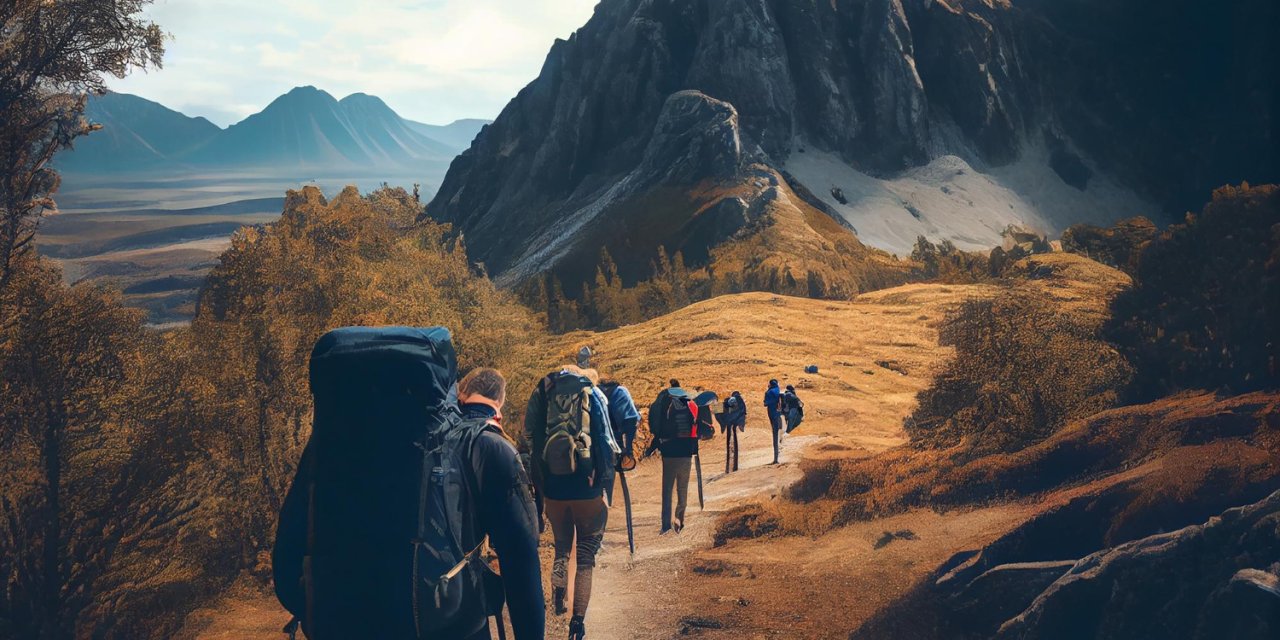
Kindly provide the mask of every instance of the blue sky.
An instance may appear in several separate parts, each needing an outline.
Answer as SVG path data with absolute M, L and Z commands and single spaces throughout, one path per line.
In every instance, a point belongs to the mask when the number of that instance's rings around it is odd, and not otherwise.
M 340 97 L 360 91 L 379 96 L 406 118 L 441 125 L 463 117 L 493 118 L 516 92 L 535 77 L 553 40 L 566 37 L 588 20 L 597 0 L 157 0 L 147 12 L 170 35 L 163 69 L 139 73 L 108 83 L 113 90 L 140 95 L 193 116 L 204 116 L 223 127 L 259 110 L 294 86 L 313 85 Z

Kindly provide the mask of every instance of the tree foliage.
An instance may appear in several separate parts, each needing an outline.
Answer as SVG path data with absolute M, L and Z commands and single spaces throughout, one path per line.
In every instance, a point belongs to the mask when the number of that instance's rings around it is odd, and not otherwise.
M 966 441 L 970 455 L 1019 450 L 1054 433 L 1069 420 L 1084 417 L 1112 407 L 1133 375 L 1130 365 L 1113 347 L 1100 339 L 1098 323 L 1085 316 L 1078 317 L 1058 309 L 1040 295 L 1015 288 L 994 299 L 968 301 L 949 316 L 940 334 L 941 343 L 956 347 L 956 358 L 919 397 L 919 405 L 905 426 L 914 443 L 930 446 L 952 446 Z
M 1224 187 L 1215 192 L 1213 199 L 1199 215 L 1188 214 L 1185 224 L 1174 225 L 1149 243 L 1137 259 L 1134 287 L 1116 299 L 1108 336 L 1119 344 L 1138 369 L 1133 392 L 1140 400 L 1186 389 L 1227 390 L 1234 393 L 1277 386 L 1280 380 L 1280 188 L 1273 186 L 1250 187 L 1246 184 L 1239 187 Z
M 160 65 L 163 49 L 163 35 L 158 27 L 140 16 L 149 0 L 11 0 L 0 4 L 0 289 L 8 283 L 15 258 L 29 251 L 41 216 L 54 207 L 51 197 L 58 187 L 59 178 L 49 164 L 56 153 L 93 128 L 82 118 L 87 94 L 105 92 L 104 73 L 121 77 L 131 68 Z
M 1137 217 L 1119 221 L 1109 229 L 1087 224 L 1073 225 L 1064 231 L 1062 237 L 1063 251 L 1080 254 L 1102 263 L 1122 270 L 1131 275 L 1136 273 L 1139 256 L 1149 243 L 1161 233 L 1152 221 L 1144 217 Z
M 499 366 L 513 379 L 512 397 L 527 396 L 539 372 L 532 358 L 540 331 L 535 315 L 470 267 L 464 249 L 443 225 L 414 222 L 420 206 L 405 190 L 385 188 L 363 197 L 351 187 L 328 203 L 316 188 L 290 193 L 279 222 L 240 231 L 213 271 L 191 327 L 161 333 L 144 329 L 140 312 L 124 308 L 117 293 L 84 285 L 65 287 L 57 270 L 33 256 L 24 257 L 0 303 L 22 311 L 0 331 L 0 472 L 13 479 L 0 487 L 0 637 L 137 639 L 170 637 L 190 609 L 243 574 L 266 579 L 277 510 L 311 427 L 307 366 L 311 346 L 327 329 L 350 325 L 444 325 L 454 332 L 462 367 Z

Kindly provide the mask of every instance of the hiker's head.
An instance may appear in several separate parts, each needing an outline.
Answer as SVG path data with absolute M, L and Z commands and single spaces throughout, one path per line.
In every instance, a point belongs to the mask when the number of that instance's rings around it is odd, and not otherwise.
M 681 386 L 680 382 L 676 379 L 672 378 L 669 382 L 670 387 L 673 388 L 678 388 Z
M 500 409 L 505 401 L 506 380 L 498 370 L 490 368 L 476 368 L 469 372 L 460 382 L 458 386 L 458 393 L 460 402 L 487 404 Z
M 736 391 L 733 391 L 731 395 L 734 397 L 740 398 L 741 396 L 740 392 L 735 390 Z
M 779 382 L 775 379 L 771 379 L 769 382 L 769 386 L 772 388 L 778 387 L 779 386 Z
M 788 392 L 794 392 L 795 390 L 794 386 L 792 385 L 788 385 L 787 384 L 786 389 Z

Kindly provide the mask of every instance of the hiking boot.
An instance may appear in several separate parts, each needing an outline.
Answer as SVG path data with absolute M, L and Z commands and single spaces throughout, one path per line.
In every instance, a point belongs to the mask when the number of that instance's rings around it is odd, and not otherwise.
M 568 612 L 565 604 L 566 594 L 566 588 L 562 587 L 553 587 L 553 603 L 555 615 L 561 616 Z
M 659 533 L 660 536 L 663 536 L 671 532 L 672 528 L 668 526 L 666 527 L 662 527 Z
M 585 640 L 585 631 L 584 618 L 581 616 L 574 616 L 571 620 L 569 626 L 569 631 L 568 636 L 569 640 Z

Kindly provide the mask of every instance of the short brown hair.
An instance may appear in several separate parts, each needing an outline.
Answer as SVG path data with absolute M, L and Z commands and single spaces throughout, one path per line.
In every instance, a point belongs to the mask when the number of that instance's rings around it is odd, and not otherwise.
M 479 395 L 499 403 L 505 402 L 506 381 L 500 371 L 492 368 L 481 367 L 472 370 L 459 382 L 459 396 Z

